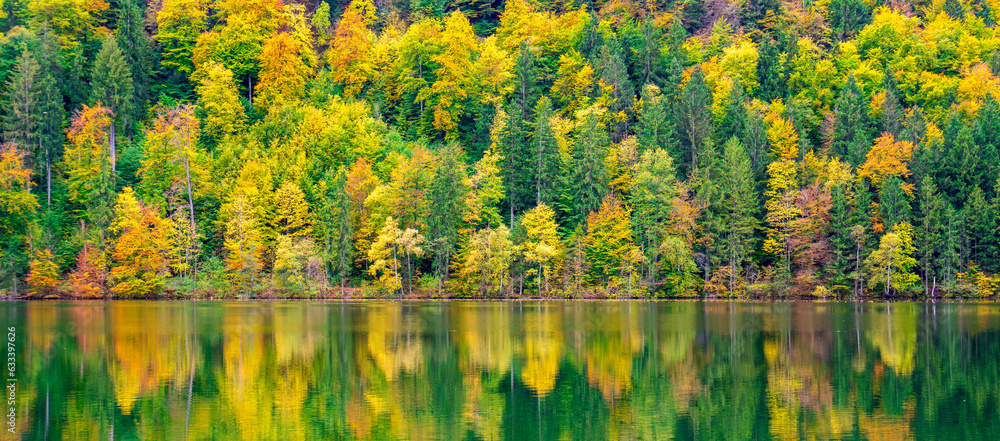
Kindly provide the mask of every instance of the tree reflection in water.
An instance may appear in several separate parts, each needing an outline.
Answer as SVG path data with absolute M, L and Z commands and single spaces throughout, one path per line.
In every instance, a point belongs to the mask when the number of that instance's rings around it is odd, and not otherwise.
M 440 303 L 198 302 L 10 303 L 0 304 L 0 318 L 19 329 L 18 423 L 24 438 L 77 439 L 399 439 L 845 439 L 992 439 L 1000 430 L 1000 304 L 964 304 L 613 302 L 446 302 Z

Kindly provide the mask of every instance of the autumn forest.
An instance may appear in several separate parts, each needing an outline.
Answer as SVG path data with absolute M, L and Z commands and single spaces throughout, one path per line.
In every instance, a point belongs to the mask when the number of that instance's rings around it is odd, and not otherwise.
M 996 297 L 1000 284 L 1000 0 L 704 0 L 672 1 L 594 0 L 0 0 L 0 293 L 14 297 L 157 298 L 401 297 L 406 298 L 612 298 L 616 297 L 879 298 Z

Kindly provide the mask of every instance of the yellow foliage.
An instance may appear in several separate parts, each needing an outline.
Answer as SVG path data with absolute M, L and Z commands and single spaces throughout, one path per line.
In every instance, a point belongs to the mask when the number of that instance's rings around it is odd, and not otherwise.
M 914 145 L 908 141 L 896 141 L 892 134 L 886 133 L 876 139 L 875 144 L 869 151 L 865 162 L 859 167 L 857 172 L 858 178 L 868 178 L 879 190 L 888 177 L 893 176 L 904 178 L 910 175 L 907 165 L 912 156 Z

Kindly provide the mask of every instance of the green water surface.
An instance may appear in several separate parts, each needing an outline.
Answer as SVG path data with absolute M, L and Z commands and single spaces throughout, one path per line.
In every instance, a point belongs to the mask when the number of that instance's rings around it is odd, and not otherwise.
M 0 327 L 14 329 L 14 382 L 4 369 L 6 384 L 15 384 L 15 434 L 3 431 L 3 439 L 297 440 L 329 439 L 530 440 L 534 439 L 751 440 L 755 439 L 1000 440 L 1000 305 L 985 303 L 890 303 L 562 302 L 385 302 L 357 303 L 294 301 L 278 302 L 0 302 Z

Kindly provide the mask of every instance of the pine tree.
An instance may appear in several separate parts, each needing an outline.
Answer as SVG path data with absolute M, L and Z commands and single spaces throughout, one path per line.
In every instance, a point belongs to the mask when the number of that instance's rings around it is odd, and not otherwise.
M 944 274 L 939 268 L 939 259 L 944 255 L 947 244 L 946 211 L 945 203 L 931 177 L 924 177 L 920 186 L 920 225 L 916 236 L 921 245 L 917 252 L 917 258 L 920 265 L 925 294 L 930 296 L 937 285 L 945 281 Z
M 558 201 L 560 177 L 560 163 L 559 148 L 551 122 L 553 114 L 551 103 L 548 97 L 542 97 L 537 103 L 534 116 L 535 120 L 532 142 L 534 148 L 535 160 L 534 174 L 536 205 L 546 204 L 550 205 Z
M 853 268 L 855 244 L 850 234 L 852 225 L 852 215 L 849 189 L 847 183 L 833 186 L 831 196 L 831 234 L 830 238 L 833 255 L 832 266 L 827 270 L 834 285 L 846 284 L 849 279 L 849 274 Z
M 608 90 L 610 116 L 614 122 L 613 127 L 613 140 L 618 143 L 624 136 L 628 128 L 628 123 L 631 117 L 632 105 L 635 97 L 634 88 L 628 74 L 626 61 L 624 52 L 618 38 L 612 34 L 608 36 L 600 50 L 596 66 L 599 79 Z
M 450 144 L 439 152 L 439 158 L 430 190 L 431 209 L 428 221 L 429 235 L 429 244 L 434 258 L 433 267 L 438 283 L 438 291 L 442 290 L 443 281 L 448 277 L 448 273 L 459 237 L 458 233 L 465 207 L 467 186 L 462 182 L 466 179 L 465 170 L 460 157 L 462 148 L 456 144 Z
M 712 97 L 705 82 L 705 76 L 700 67 L 696 67 L 689 80 L 683 89 L 677 109 L 676 125 L 681 143 L 682 157 L 678 164 L 681 174 L 692 178 L 694 170 L 700 165 L 700 156 L 708 143 L 712 142 L 712 133 L 714 117 L 711 112 Z
M 573 209 L 572 218 L 576 225 L 585 220 L 589 213 L 599 207 L 608 189 L 608 179 L 605 163 L 605 159 L 609 146 L 608 132 L 601 120 L 601 109 L 593 107 L 580 112 L 578 126 L 575 134 L 571 176 L 572 189 L 570 205 Z
M 46 207 L 51 209 L 52 197 L 52 164 L 58 161 L 61 155 L 66 138 L 63 123 L 65 118 L 64 97 L 59 87 L 59 71 L 61 58 L 58 51 L 57 41 L 54 37 L 44 34 L 40 57 L 41 70 L 38 101 L 41 118 L 39 122 L 39 134 L 42 148 L 44 152 L 45 166 L 43 171 L 39 166 L 36 171 L 40 176 L 44 176 L 46 183 Z
M 867 114 L 867 107 L 866 102 L 855 82 L 853 75 L 849 75 L 834 109 L 835 118 L 833 139 L 831 141 L 831 148 L 839 157 L 854 166 L 860 165 L 864 160 L 872 140 L 872 132 Z
M 341 289 L 341 296 L 343 296 L 345 284 L 351 274 L 353 259 L 354 213 L 355 209 L 347 189 L 347 170 L 341 166 L 334 175 L 332 168 L 326 173 L 327 193 L 323 213 L 323 219 L 325 223 L 325 244 L 329 274 L 338 281 Z
M 903 182 L 893 175 L 885 181 L 880 194 L 879 208 L 881 217 L 886 230 L 891 228 L 898 223 L 910 223 L 910 205 L 909 198 L 902 188 Z
M 33 54 L 25 47 L 17 58 L 14 72 L 7 84 L 6 108 L 3 117 L 4 138 L 6 142 L 14 144 L 20 152 L 29 154 L 27 164 L 30 170 L 36 170 L 41 162 L 42 146 L 39 140 L 41 117 L 39 99 L 41 83 L 40 79 L 39 66 Z M 28 181 L 26 188 L 30 191 L 32 182 Z
M 117 43 L 125 56 L 125 61 L 130 68 L 133 81 L 133 88 L 132 101 L 130 106 L 131 114 L 127 115 L 127 120 L 131 122 L 139 121 L 150 97 L 151 86 L 150 82 L 154 66 L 154 55 L 152 45 L 144 30 L 145 26 L 145 12 L 139 0 L 125 0 L 120 7 L 120 13 L 116 29 Z M 135 125 L 129 125 L 127 134 L 131 136 Z
M 96 58 L 92 72 L 92 104 L 107 106 L 113 114 L 114 122 L 110 127 L 109 140 L 112 171 L 116 170 L 117 159 L 116 142 L 116 128 L 118 133 L 128 133 L 133 123 L 131 116 L 134 102 L 134 88 L 131 70 L 124 55 L 113 36 L 108 35 L 102 44 L 101 49 Z
M 964 242 L 968 244 L 967 251 L 968 261 L 982 266 L 992 263 L 994 258 L 991 254 L 991 243 L 994 239 L 994 231 L 996 231 L 996 220 L 994 216 L 994 211 L 986 198 L 985 193 L 979 186 L 973 188 L 963 210 L 964 215 L 965 237 Z
M 727 141 L 719 166 L 720 172 L 715 176 L 719 183 L 719 194 L 716 204 L 726 230 L 721 235 L 720 251 L 726 259 L 730 270 L 729 289 L 733 290 L 736 285 L 736 280 L 753 247 L 752 242 L 758 223 L 756 216 L 759 211 L 757 196 L 753 179 L 750 161 L 743 147 L 735 137 Z
M 669 98 L 661 94 L 658 87 L 648 83 L 642 89 L 640 107 L 637 113 L 636 133 L 639 149 L 638 154 L 640 155 L 647 150 L 661 149 L 671 154 L 674 159 L 679 158 L 679 149 L 674 122 L 671 116 L 668 102 Z

